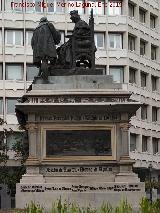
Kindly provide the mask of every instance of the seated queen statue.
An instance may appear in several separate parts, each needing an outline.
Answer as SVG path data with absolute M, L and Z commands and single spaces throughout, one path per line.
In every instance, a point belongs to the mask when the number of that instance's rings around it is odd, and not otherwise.
M 82 63 L 86 65 L 86 66 L 90 68 L 91 66 L 91 61 L 89 55 L 86 50 L 88 50 L 88 52 L 91 52 L 92 46 L 94 42 L 94 39 L 92 42 L 91 37 L 91 27 L 83 20 L 80 17 L 77 10 L 74 10 L 70 12 L 70 18 L 75 25 L 71 35 L 65 36 L 70 39 L 69 40 L 58 48 L 57 47 L 57 52 L 58 56 L 57 65 L 62 68 L 72 68 L 79 67 L 81 62 Z M 95 44 L 94 46 L 94 52 L 96 51 Z

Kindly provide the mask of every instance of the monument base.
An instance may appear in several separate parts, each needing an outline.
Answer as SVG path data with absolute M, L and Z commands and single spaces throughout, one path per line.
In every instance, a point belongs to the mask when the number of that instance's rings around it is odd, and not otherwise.
M 93 207 L 99 208 L 103 202 L 109 202 L 114 206 L 118 205 L 119 201 L 126 200 L 131 204 L 134 209 L 138 208 L 140 200 L 144 195 L 144 184 L 142 183 L 110 182 L 98 182 L 86 181 L 86 177 L 84 181 L 82 181 L 83 178 L 76 177 L 74 182 L 68 182 L 64 183 L 64 178 L 59 178 L 59 182 L 52 183 L 32 184 L 26 184 L 21 183 L 17 184 L 16 201 L 16 208 L 23 208 L 29 203 L 33 202 L 38 203 L 42 206 L 48 211 L 50 211 L 52 207 L 52 204 L 56 201 L 61 197 L 62 201 L 75 202 L 82 207 L 86 207 L 90 205 Z

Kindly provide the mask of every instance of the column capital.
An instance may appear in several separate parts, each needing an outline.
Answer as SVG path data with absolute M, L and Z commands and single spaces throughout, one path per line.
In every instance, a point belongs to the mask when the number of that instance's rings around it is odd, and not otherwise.
M 39 129 L 38 128 L 37 124 L 33 123 L 30 123 L 26 125 L 26 129 L 32 131 L 37 130 L 35 129 Z
M 121 123 L 120 125 L 120 129 L 124 131 L 128 131 L 129 129 L 132 125 L 129 123 Z

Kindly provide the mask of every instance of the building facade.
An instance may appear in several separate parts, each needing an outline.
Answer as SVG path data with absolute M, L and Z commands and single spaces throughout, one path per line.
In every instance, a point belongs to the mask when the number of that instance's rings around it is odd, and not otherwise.
M 15 133 L 7 136 L 4 142 L 7 144 L 9 156 L 8 166 L 14 167 L 20 164 L 11 148 L 17 139 L 22 135 L 19 129 L 14 107 L 18 97 L 21 97 L 27 89 L 38 72 L 37 68 L 32 66 L 32 55 L 31 40 L 33 31 L 38 24 L 41 17 L 46 16 L 61 33 L 61 44 L 68 40 L 64 36 L 70 34 L 74 26 L 70 19 L 69 11 L 76 9 L 84 20 L 88 21 L 91 9 L 93 7 L 95 24 L 95 43 L 97 47 L 96 58 L 96 63 L 97 67 L 101 67 L 106 75 L 112 75 L 115 82 L 127 83 L 128 89 L 132 94 L 132 99 L 139 101 L 144 104 L 131 119 L 130 138 L 130 157 L 135 160 L 134 168 L 141 178 L 143 182 L 148 174 L 148 167 L 151 163 L 153 168 L 152 178 L 156 180 L 160 180 L 160 62 L 160 1 L 156 0 L 132 0 L 112 1 L 102 0 L 98 2 L 89 0 L 90 1 L 80 0 L 75 1 L 59 0 L 47 0 L 40 2 L 40 0 L 0 0 L 0 115 L 6 123 L 0 126 L 0 131 L 8 130 L 12 129 Z M 1 140 L 0 145 L 0 149 L 2 149 L 3 142 Z

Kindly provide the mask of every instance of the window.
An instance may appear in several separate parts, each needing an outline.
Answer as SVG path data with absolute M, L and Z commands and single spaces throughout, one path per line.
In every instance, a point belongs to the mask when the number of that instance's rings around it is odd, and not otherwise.
M 17 98 L 8 98 L 6 99 L 7 105 L 7 114 L 15 114 L 15 105 L 17 102 Z
M 144 136 L 142 136 L 142 152 L 147 152 L 148 150 L 148 137 Z
M 143 105 L 141 108 L 141 118 L 142 120 L 146 120 L 147 118 L 147 105 Z
M 73 10 L 78 10 L 78 14 L 83 14 L 84 12 L 84 8 L 82 8 L 83 0 L 75 0 L 77 1 L 74 0 L 70 1 L 72 0 L 67 0 L 68 13 L 69 12 Z M 93 4 L 96 2 L 93 1 L 91 4 L 91 6 L 93 2 Z M 87 1 L 87 3 L 89 2 L 91 1 Z
M 87 0 L 89 1 L 85 1 L 86 5 L 85 10 L 86 8 L 89 15 L 91 13 L 91 9 L 93 9 L 93 14 L 96 15 L 104 15 L 105 13 L 105 9 L 104 11 L 105 5 L 104 7 L 105 3 L 104 0 L 100 1 L 94 0 Z
M 143 9 L 139 9 L 139 20 L 141 23 L 145 23 L 145 13 L 146 13 Z
M 152 107 L 152 122 L 156 122 L 157 120 L 157 116 L 158 108 L 156 107 Z
M 140 55 L 145 55 L 145 50 L 146 42 L 142 40 L 140 40 Z
M 110 33 L 109 34 L 109 48 L 120 49 L 122 49 L 122 34 Z
M 95 33 L 94 36 L 95 44 L 98 49 L 104 49 L 104 33 Z
M 27 46 L 31 46 L 31 40 L 33 35 L 33 31 L 26 31 L 26 44 Z
M 36 67 L 32 65 L 28 64 L 26 67 L 27 77 L 27 81 L 32 81 L 33 80 L 35 76 L 37 76 L 39 72 L 39 68 Z
M 0 80 L 4 79 L 3 78 L 3 67 L 1 63 L 0 65 Z
M 103 75 L 106 75 L 106 66 L 100 65 L 96 65 L 96 69 L 98 69 L 102 70 Z
M 22 4 L 23 0 L 5 0 L 5 10 L 8 11 L 13 11 L 13 10 L 17 12 L 22 12 L 23 9 Z
M 130 17 L 134 17 L 134 12 L 135 6 L 131 3 L 129 3 L 128 6 L 128 14 Z
M 141 72 L 141 87 L 146 87 L 147 85 L 147 74 L 143 72 Z
M 108 14 L 111 15 L 121 15 L 122 13 L 122 1 L 115 1 L 115 2 L 112 0 L 113 1 L 109 1 L 108 6 Z
M 137 135 L 132 133 L 130 133 L 130 151 L 135 151 L 136 149 L 136 145 Z
M 135 49 L 135 37 L 130 35 L 128 37 L 128 49 L 132 51 L 136 50 Z
M 155 154 L 159 152 L 159 145 L 158 138 L 152 138 L 153 154 Z
M 23 31 L 17 30 L 16 31 L 12 30 L 6 30 L 5 33 L 5 44 L 10 45 L 18 45 L 22 46 L 23 44 Z
M 110 67 L 109 69 L 110 75 L 114 76 L 113 77 L 113 81 L 117 83 L 123 83 L 124 79 L 124 75 L 123 77 L 124 73 L 124 68 L 122 67 Z
M 0 97 L 0 115 L 4 114 L 3 113 L 3 99 L 4 98 Z
M 156 57 L 157 47 L 156 47 L 152 45 L 151 46 L 151 58 L 152 60 L 156 60 Z
M 21 65 L 12 64 L 8 64 L 7 66 L 6 64 L 6 80 L 22 80 L 23 78 L 23 66 Z
M 154 76 L 151 76 L 152 86 L 152 91 L 156 91 L 157 89 L 157 80 L 158 78 Z
M 2 46 L 2 31 L 0 29 L 0 46 Z
M 135 69 L 130 67 L 129 70 L 129 83 L 136 83 L 136 70 Z
M 156 27 L 156 17 L 152 15 L 150 15 L 150 28 L 153 29 Z
M 43 2 L 39 0 L 25 0 L 26 4 L 27 4 L 28 2 L 29 6 L 25 8 L 27 12 L 35 12 L 33 11 L 38 12 L 43 12 L 43 11 L 45 7 L 45 3 L 41 3 Z
M 47 11 L 49 12 L 53 12 L 60 13 L 64 11 L 64 7 L 62 7 L 62 3 L 64 3 L 64 0 L 47 0 L 48 4 Z
M 47 8 L 46 6 L 47 12 L 55 12 L 56 11 L 57 3 L 55 0 L 47 0 Z
M 22 135 L 22 133 L 14 132 L 15 133 L 10 133 L 8 134 L 6 140 L 7 138 L 6 142 L 7 140 L 7 148 L 8 150 L 12 150 L 14 145 L 18 142 L 22 142 L 23 133 Z

